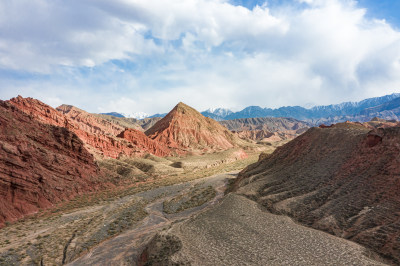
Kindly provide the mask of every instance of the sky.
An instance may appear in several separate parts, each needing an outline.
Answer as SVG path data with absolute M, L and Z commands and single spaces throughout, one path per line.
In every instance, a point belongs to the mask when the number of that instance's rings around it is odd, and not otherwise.
M 311 106 L 353 101 L 400 92 L 400 1 L 377 0 L 266 0 L 67 0 L 1 0 L 0 5 L 0 99 L 6 100 L 19 95 L 36 98 L 54 107 L 63 104 L 71 104 L 90 112 L 100 113 L 114 111 L 124 113 L 145 112 L 150 114 L 167 112 L 181 101 L 199 110 L 221 107 L 237 111 L 252 105 L 273 108 L 292 105 Z

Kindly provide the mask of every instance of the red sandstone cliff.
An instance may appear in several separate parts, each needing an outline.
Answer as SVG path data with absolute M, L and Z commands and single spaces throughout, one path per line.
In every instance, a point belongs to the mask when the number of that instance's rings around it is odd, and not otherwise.
M 99 185 L 96 180 L 99 174 L 99 170 L 92 155 L 86 150 L 81 140 L 73 133 L 66 128 L 44 124 L 38 121 L 7 102 L 0 101 L 0 226 L 4 225 L 4 221 L 14 221 L 26 215 L 37 212 L 39 208 L 46 208 L 63 199 L 69 199 L 79 194 L 96 189 Z M 46 116 L 40 116 L 43 121 L 47 120 L 55 124 L 65 125 L 66 121 L 63 116 L 53 112 L 39 102 L 33 100 L 32 111 L 42 107 Z
M 35 99 L 18 96 L 7 101 L 24 112 L 30 115 L 39 121 L 47 124 L 65 127 L 72 131 L 85 143 L 85 147 L 94 155 L 102 157 L 102 156 L 114 158 L 118 158 L 121 156 L 143 156 L 147 151 L 140 148 L 147 144 L 134 144 L 124 139 L 119 138 L 115 136 L 125 130 L 118 125 L 74 107 L 65 105 L 60 106 L 57 110 Z M 155 151 L 156 154 L 164 154 L 166 151 Z

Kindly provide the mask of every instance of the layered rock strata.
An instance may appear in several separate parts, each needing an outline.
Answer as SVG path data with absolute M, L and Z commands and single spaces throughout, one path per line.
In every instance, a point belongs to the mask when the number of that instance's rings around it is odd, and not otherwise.
M 0 226 L 4 225 L 5 221 L 14 221 L 28 214 L 35 213 L 40 209 L 49 207 L 62 200 L 70 199 L 77 195 L 97 189 L 100 185 L 98 181 L 99 169 L 92 155 L 85 149 L 84 144 L 75 134 L 66 128 L 42 123 L 7 102 L 0 101 Z M 45 111 L 49 115 L 43 118 L 65 125 L 66 120 L 54 113 Z

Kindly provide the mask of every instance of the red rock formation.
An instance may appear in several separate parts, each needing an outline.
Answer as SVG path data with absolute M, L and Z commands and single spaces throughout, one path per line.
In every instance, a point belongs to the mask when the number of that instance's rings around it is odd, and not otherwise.
M 92 155 L 84 148 L 84 144 L 74 133 L 63 127 L 48 125 L 39 122 L 9 103 L 0 101 L 0 226 L 4 225 L 4 221 L 14 221 L 26 215 L 37 212 L 39 208 L 46 208 L 59 201 L 71 198 L 78 194 L 93 190 L 100 187 L 96 180 L 99 174 L 99 170 Z M 36 109 L 44 108 L 46 116 L 40 116 L 41 120 L 50 121 L 64 125 L 65 119 L 39 102 L 33 101 L 32 109 L 33 115 Z
M 157 156 L 163 157 L 166 156 L 171 155 L 171 151 L 167 146 L 163 144 L 153 140 L 148 137 L 142 132 L 138 130 L 132 129 L 126 129 L 117 136 L 118 137 L 125 139 L 139 148 L 139 149 Z
M 371 130 L 364 125 L 353 123 L 341 123 L 329 128 L 313 128 L 287 144 L 277 149 L 272 155 L 264 157 L 257 163 L 246 168 L 239 176 L 235 184 L 238 192 L 248 195 L 274 213 L 287 214 L 303 224 L 355 241 L 377 252 L 387 258 L 391 259 L 394 264 L 400 264 L 400 127 L 382 128 Z
M 70 105 L 61 105 L 55 109 L 65 115 L 69 119 L 74 121 L 75 125 L 77 125 L 79 129 L 92 134 L 98 134 L 116 136 L 124 130 L 125 128 L 115 123 L 111 122 L 89 113 L 85 111 Z
M 121 156 L 143 156 L 147 151 L 140 148 L 146 144 L 135 145 L 123 139 L 115 137 L 125 129 L 120 126 L 95 116 L 77 108 L 70 106 L 60 106 L 59 111 L 35 99 L 18 96 L 9 100 L 9 102 L 37 120 L 48 124 L 65 127 L 72 131 L 85 143 L 85 147 L 93 154 L 97 156 L 102 156 L 114 158 L 118 158 Z M 159 154 L 165 153 L 160 151 Z
M 70 122 L 65 116 L 48 105 L 36 99 L 30 98 L 23 98 L 22 96 L 18 96 L 9 100 L 8 102 L 15 106 L 22 111 L 30 115 L 39 121 L 47 124 L 54 125 L 71 129 L 74 127 Z
M 155 125 L 145 132 L 150 138 L 165 144 L 176 152 L 181 154 L 195 150 L 205 152 L 219 150 L 225 150 L 237 146 L 238 138 L 233 135 L 229 130 L 222 126 L 217 122 L 210 118 L 205 117 L 194 109 L 180 102 L 175 108 L 162 119 L 158 121 Z

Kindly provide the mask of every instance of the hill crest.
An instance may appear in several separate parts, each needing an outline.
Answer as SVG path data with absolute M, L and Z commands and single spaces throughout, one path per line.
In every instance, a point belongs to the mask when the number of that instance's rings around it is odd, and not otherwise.
M 195 109 L 181 102 L 179 102 L 164 118 L 158 121 L 155 125 L 145 132 L 147 136 L 153 139 L 166 144 L 168 146 L 173 149 L 179 154 L 183 154 L 192 151 L 208 152 L 218 150 L 224 150 L 238 146 L 239 140 L 227 129 L 214 120 L 210 118 L 205 117 Z

